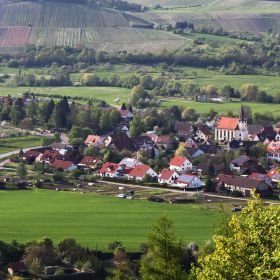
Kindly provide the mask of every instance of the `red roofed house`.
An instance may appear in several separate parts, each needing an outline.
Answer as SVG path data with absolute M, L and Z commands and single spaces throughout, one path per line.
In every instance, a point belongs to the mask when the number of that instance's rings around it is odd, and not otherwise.
M 60 160 L 56 160 L 54 161 L 49 165 L 53 168 L 66 170 L 66 171 L 70 172 L 76 169 L 77 169 L 77 167 L 73 162 L 69 161 Z
M 158 182 L 161 184 L 174 184 L 176 180 L 179 176 L 179 175 L 176 171 L 167 169 L 166 168 L 162 170 L 158 177 Z
M 173 150 L 174 148 L 173 142 L 170 136 L 168 135 L 162 135 L 157 138 L 156 143 L 159 147 L 160 146 L 164 147 L 165 150 Z
M 87 139 L 85 140 L 85 144 L 89 147 L 93 147 L 100 148 L 104 146 L 104 141 L 102 137 L 97 135 L 88 135 Z
M 130 179 L 132 179 L 138 181 L 142 181 L 146 174 L 147 175 L 148 175 L 152 177 L 152 178 L 156 178 L 158 175 L 152 168 L 147 165 L 141 164 L 136 166 L 129 172 L 128 177 Z
M 62 160 L 63 158 L 63 157 L 58 151 L 54 150 L 47 150 L 42 154 L 40 154 L 36 160 L 38 159 L 38 161 L 45 163 L 50 163 L 57 159 L 58 160 Z
M 271 179 L 273 183 L 274 182 L 279 183 L 280 181 L 280 170 L 276 168 L 272 168 L 267 174 Z
M 270 177 L 266 174 L 258 173 L 252 173 L 248 178 L 255 180 L 262 181 L 266 183 L 267 185 L 272 186 L 272 181 Z
M 271 141 L 268 146 L 267 149 L 267 156 L 268 160 L 270 160 L 280 162 L 280 141 Z
M 237 140 L 241 140 L 243 141 L 248 139 L 248 133 L 247 120 L 243 106 L 241 106 L 240 114 L 239 118 L 220 117 L 216 125 L 215 132 L 215 138 L 216 142 L 221 143 L 225 143 L 229 142 L 234 139 Z
M 114 178 L 121 177 L 123 174 L 123 167 L 121 165 L 114 163 L 106 162 L 101 168 L 98 172 L 101 175 L 99 176 L 106 177 Z
M 97 168 L 97 165 L 103 162 L 99 159 L 95 157 L 88 156 L 84 156 L 84 158 L 80 161 L 81 162 L 77 165 L 83 167 L 87 167 L 93 169 Z
M 175 157 L 171 159 L 170 164 L 170 170 L 178 171 L 179 172 L 183 172 L 187 171 L 192 170 L 192 164 L 186 157 L 180 156 L 175 156 Z

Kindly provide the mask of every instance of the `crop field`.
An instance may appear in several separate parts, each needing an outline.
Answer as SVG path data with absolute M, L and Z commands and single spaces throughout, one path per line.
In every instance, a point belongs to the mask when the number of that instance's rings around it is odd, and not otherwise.
M 33 136 L 20 136 L 18 137 L 14 137 L 0 138 L 0 154 L 7 153 L 7 152 L 14 151 L 21 148 L 26 148 L 40 146 L 41 144 L 41 137 Z
M 110 52 L 128 51 L 135 52 L 160 52 L 164 50 L 176 50 L 193 44 L 193 40 L 162 31 L 134 28 L 119 27 L 111 28 L 113 27 L 106 28 L 102 27 L 96 28 L 68 28 L 46 27 L 37 27 L 32 30 L 29 43 L 39 46 L 67 46 L 76 47 L 85 46 L 99 50 Z
M 21 27 L 16 27 L 0 28 L 0 47 L 18 47 L 25 46 L 28 44 L 31 32 L 31 27 L 25 27 L 19 26 Z
M 65 237 L 71 237 L 76 238 L 78 242 L 91 247 L 106 250 L 109 242 L 116 240 L 121 240 L 129 251 L 135 251 L 139 249 L 139 244 L 146 241 L 146 234 L 150 230 L 152 225 L 160 216 L 165 215 L 173 221 L 177 236 L 185 243 L 194 241 L 200 244 L 211 238 L 218 216 L 217 212 L 213 210 L 208 210 L 202 206 L 198 205 L 178 205 L 160 204 L 144 201 L 137 200 L 131 201 L 110 197 L 98 196 L 75 193 L 60 192 L 37 190 L 31 191 L 0 191 L 0 240 L 9 241 L 15 239 L 20 242 L 37 239 L 47 236 L 53 239 L 57 242 Z M 16 207 L 11 207 L 11 205 L 16 205 Z
M 206 5 L 215 1 L 216 0 L 128 0 L 128 2 L 133 3 L 141 4 L 147 7 L 149 7 L 153 8 L 154 7 L 158 4 L 160 4 L 163 8 L 168 7 L 172 8 L 173 7 L 190 7 L 197 6 Z

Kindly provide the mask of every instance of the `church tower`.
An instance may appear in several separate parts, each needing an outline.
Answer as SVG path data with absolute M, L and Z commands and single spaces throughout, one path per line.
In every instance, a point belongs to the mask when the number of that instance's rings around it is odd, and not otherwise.
M 239 119 L 238 125 L 240 132 L 240 139 L 241 141 L 245 141 L 248 140 L 248 132 L 247 119 L 246 114 L 244 108 L 241 103 L 241 105 Z

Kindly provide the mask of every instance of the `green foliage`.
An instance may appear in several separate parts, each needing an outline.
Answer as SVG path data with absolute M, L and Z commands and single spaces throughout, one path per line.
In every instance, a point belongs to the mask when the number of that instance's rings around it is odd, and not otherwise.
M 154 225 L 153 228 L 148 237 L 148 250 L 147 254 L 142 257 L 140 264 L 140 270 L 143 280 L 153 280 L 155 279 L 168 280 L 172 279 L 177 280 L 186 279 L 181 263 L 182 252 L 181 251 L 180 245 L 176 240 L 173 231 L 171 222 L 165 217 L 161 217 Z
M 21 163 L 18 164 L 16 171 L 18 176 L 22 179 L 24 179 L 26 177 L 27 173 L 26 165 L 25 164 L 21 162 Z
M 139 115 L 135 115 L 132 122 L 131 123 L 129 133 L 130 131 L 130 136 L 133 138 L 135 138 L 139 136 L 140 136 L 144 129 L 144 126 L 142 120 Z
M 279 205 L 267 207 L 258 197 L 253 201 L 249 201 L 247 207 L 242 210 L 240 214 L 235 214 L 228 220 L 226 229 L 221 233 L 214 236 L 215 248 L 214 252 L 199 259 L 199 265 L 196 269 L 196 276 L 198 280 L 211 279 L 270 279 L 279 279 L 280 275 L 280 265 L 279 261 L 280 257 L 279 240 L 280 218 L 279 220 L 280 209 Z

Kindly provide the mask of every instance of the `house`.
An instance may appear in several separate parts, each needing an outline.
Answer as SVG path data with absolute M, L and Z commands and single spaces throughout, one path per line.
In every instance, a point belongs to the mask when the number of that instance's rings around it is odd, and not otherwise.
M 131 138 L 129 138 L 127 134 L 123 132 L 117 133 L 117 132 L 108 136 L 105 140 L 105 147 L 109 147 L 118 151 L 128 150 L 129 151 L 133 152 L 137 149 L 136 148 Z
M 273 161 L 280 162 L 280 141 L 271 141 L 267 147 L 267 159 Z
M 274 168 L 273 168 L 267 173 L 268 177 L 273 181 L 271 182 L 278 183 L 280 182 L 280 169 Z
M 189 175 L 181 174 L 176 181 L 176 186 L 181 187 L 179 188 L 190 189 L 197 189 L 202 187 L 202 182 L 197 176 L 193 175 Z
M 253 173 L 249 176 L 248 177 L 248 178 L 256 180 L 263 181 L 269 186 L 271 187 L 272 185 L 272 181 L 270 177 L 266 174 L 258 173 Z
M 170 170 L 178 171 L 179 172 L 183 172 L 187 171 L 192 170 L 192 166 L 193 168 L 191 161 L 186 158 L 187 157 L 180 156 L 176 156 L 172 158 L 169 164 L 170 166 Z
M 42 153 L 41 152 L 34 150 L 28 150 L 30 151 L 26 151 L 23 155 L 22 160 L 26 162 L 28 164 L 33 164 L 38 156 Z
M 215 174 L 222 174 L 233 175 L 233 172 L 227 167 L 225 167 L 223 163 L 213 163 L 213 167 L 214 167 Z M 196 169 L 197 173 L 201 175 L 210 175 L 208 174 L 208 170 L 210 163 L 211 162 L 202 162 L 197 164 Z
M 132 169 L 136 166 L 142 164 L 143 164 L 140 160 L 131 158 L 129 158 L 125 157 L 127 158 L 122 159 L 120 163 L 118 164 L 124 167 L 124 169 Z
M 207 126 L 203 126 L 198 129 L 197 130 L 195 134 L 195 137 L 199 143 L 204 143 L 209 139 L 211 134 L 210 130 Z
M 234 176 L 219 174 L 215 179 L 217 186 L 221 188 L 221 186 L 222 186 L 232 192 L 234 191 L 238 191 L 242 193 L 243 195 L 248 197 L 253 195 L 253 190 L 255 190 L 260 194 L 263 196 L 270 196 L 271 194 L 271 190 L 269 186 L 263 181 L 251 179 L 247 177 L 239 176 Z
M 274 141 L 277 134 L 274 129 L 273 126 L 264 126 L 259 133 L 255 136 L 253 140 L 256 141 L 260 141 L 262 142 L 269 141 L 267 142 Z
M 216 144 L 212 142 L 210 142 L 209 140 L 203 144 L 199 146 L 199 149 L 203 151 L 205 155 L 206 154 L 213 155 L 217 154 L 218 148 Z
M 97 165 L 102 163 L 102 162 L 99 158 L 95 157 L 88 156 L 84 156 L 84 157 L 80 162 L 78 165 L 78 166 L 83 167 L 87 167 L 93 169 L 95 169 L 99 166 Z
M 248 139 L 252 141 L 253 141 L 254 138 L 259 134 L 260 134 L 264 127 L 261 125 L 248 125 Z
M 59 151 L 63 149 L 67 150 L 70 146 L 68 144 L 60 143 L 53 143 L 49 146 L 54 150 Z
M 54 160 L 51 164 L 50 162 L 50 167 L 53 168 L 58 169 L 62 169 L 66 171 L 70 172 L 76 169 L 77 169 L 77 167 L 73 162 L 64 160 L 56 160 L 58 159 Z
M 186 141 L 188 138 L 193 136 L 194 132 L 194 128 L 191 123 L 187 122 L 176 122 L 174 126 L 174 130 L 176 131 L 176 136 L 179 141 Z
M 175 184 L 176 179 L 180 176 L 179 175 L 176 171 L 167 169 L 166 168 L 162 170 L 158 177 L 158 182 L 161 184 L 166 184 L 168 185 Z
M 104 145 L 104 141 L 103 137 L 96 135 L 88 135 L 87 139 L 85 141 L 85 146 L 86 144 L 89 148 L 91 147 L 102 148 Z
M 123 110 L 119 109 L 117 111 L 120 115 L 123 120 L 127 122 L 129 122 L 133 119 L 134 115 L 131 111 L 127 110 Z
M 162 147 L 166 150 L 172 150 L 174 149 L 174 145 L 172 140 L 170 136 L 168 135 L 162 135 L 157 138 L 156 143 L 158 147 Z
M 215 141 L 222 144 L 226 143 L 232 140 L 232 139 L 239 140 L 247 140 L 248 138 L 248 133 L 247 120 L 243 106 L 241 106 L 239 118 L 220 117 L 218 121 L 217 122 L 215 129 Z
M 196 158 L 203 155 L 204 153 L 201 149 L 193 147 L 187 147 L 186 150 L 188 154 L 188 156 L 189 154 L 191 158 Z
M 237 158 L 230 161 L 230 169 L 234 172 L 240 173 L 244 170 L 251 166 L 256 165 L 258 165 L 258 160 L 255 158 L 251 156 L 247 155 L 244 154 Z
M 124 170 L 122 166 L 118 164 L 114 163 L 106 162 L 98 171 L 99 175 L 103 177 L 117 178 L 123 176 L 123 172 Z
M 18 262 L 9 263 L 8 266 L 8 271 L 9 275 L 13 276 L 20 275 L 21 275 L 27 272 L 27 269 L 23 261 L 20 261 Z
M 63 160 L 63 157 L 58 151 L 54 150 L 47 150 L 45 151 L 36 158 L 36 161 L 39 161 L 43 163 L 48 163 L 48 164 L 54 161 L 55 160 Z
M 129 172 L 128 177 L 130 179 L 138 181 L 142 181 L 144 179 L 145 175 L 148 175 L 153 178 L 156 178 L 158 175 L 152 168 L 147 165 L 141 164 L 142 165 L 137 165 Z

